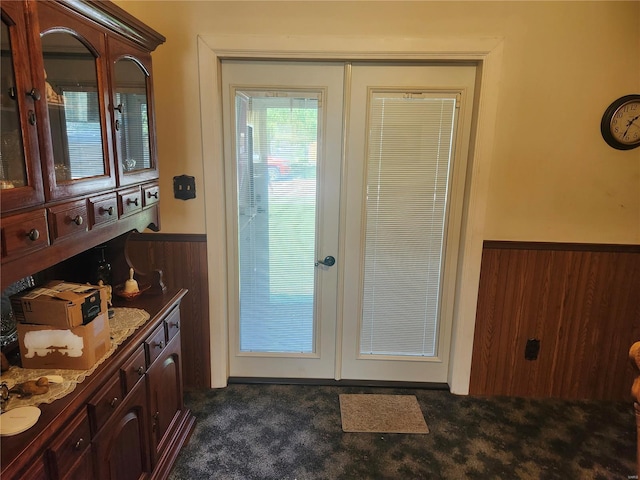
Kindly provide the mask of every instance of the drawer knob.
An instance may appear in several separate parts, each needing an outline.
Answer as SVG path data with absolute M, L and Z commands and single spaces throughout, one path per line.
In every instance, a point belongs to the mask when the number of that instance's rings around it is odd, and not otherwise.
M 28 93 L 27 91 L 27 96 L 31 97 L 34 101 L 37 101 L 41 99 L 41 95 L 40 91 L 36 88 L 32 88 Z
M 85 442 L 83 438 L 81 438 L 75 443 L 74 448 L 77 451 L 81 450 L 84 445 Z
M 158 342 L 152 342 L 151 345 L 152 348 L 160 348 L 160 349 L 164 348 L 165 343 L 164 341 L 160 341 Z
M 109 404 L 111 408 L 115 408 L 119 401 L 118 397 L 114 397 L 109 403 Z
M 170 328 L 174 328 L 179 329 L 180 327 L 180 322 L 178 321 L 174 322 L 169 322 L 169 326 Z
M 145 370 L 144 366 L 140 366 L 136 369 L 136 373 L 141 376 L 144 375 L 145 371 Z
M 158 199 L 158 195 L 159 195 L 158 191 L 150 192 L 152 191 L 147 191 L 147 197 L 150 198 L 154 197 L 152 198 Z
M 111 206 L 108 208 L 100 207 L 99 211 L 101 215 L 102 214 L 108 214 L 109 216 L 113 215 L 114 211 L 114 207 L 112 206 Z
M 73 219 L 73 223 L 74 223 L 79 226 L 83 224 L 84 222 L 84 220 L 82 216 L 80 215 L 75 215 L 77 216 Z
M 137 198 L 134 199 L 128 198 L 126 202 L 128 204 L 126 205 L 135 204 L 133 205 L 138 206 L 139 202 L 139 199 Z
M 32 241 L 34 241 L 38 240 L 40 236 L 40 232 L 37 229 L 33 228 L 27 234 L 28 239 Z

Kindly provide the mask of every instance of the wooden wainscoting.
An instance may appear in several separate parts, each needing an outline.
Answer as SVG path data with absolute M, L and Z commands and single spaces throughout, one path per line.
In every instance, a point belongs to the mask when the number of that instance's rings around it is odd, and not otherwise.
M 133 265 L 143 271 L 162 270 L 164 282 L 167 287 L 180 287 L 188 289 L 188 293 L 183 300 L 181 306 L 181 320 L 182 368 L 185 389 L 205 389 L 211 387 L 209 309 L 206 235 L 164 234 L 135 234 L 130 236 L 127 245 L 127 254 Z
M 583 245 L 579 244 L 547 244 L 487 241 L 483 249 L 470 386 L 470 394 L 563 398 L 573 399 L 629 400 L 633 376 L 628 359 L 629 347 L 640 338 L 640 246 Z M 529 338 L 541 340 L 537 360 L 525 360 L 525 347 Z

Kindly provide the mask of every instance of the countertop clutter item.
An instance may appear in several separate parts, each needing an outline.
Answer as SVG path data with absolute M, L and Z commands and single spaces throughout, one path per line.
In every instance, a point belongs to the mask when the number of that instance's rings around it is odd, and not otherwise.
M 49 390 L 49 380 L 46 376 L 42 376 L 36 380 L 29 380 L 25 382 L 17 384 L 14 387 L 10 389 L 9 393 L 17 394 L 19 398 L 26 398 L 30 397 L 34 395 L 39 395 L 47 393 Z
M 0 436 L 10 436 L 19 434 L 27 430 L 37 423 L 41 413 L 41 410 L 37 407 L 30 406 L 26 407 L 20 407 L 9 411 L 0 415 Z
M 107 311 L 107 287 L 101 286 L 71 283 L 58 280 L 54 280 L 42 286 L 33 288 L 11 297 L 11 304 L 16 320 L 21 323 L 45 325 L 63 328 L 72 328 L 89 323 L 99 315 Z
M 137 282 L 134 278 L 134 269 L 130 267 L 129 274 L 129 278 L 125 283 L 124 288 L 124 292 L 130 294 L 135 293 L 139 291 L 139 287 Z
M 125 287 L 122 283 L 114 288 L 115 295 L 126 300 L 130 301 L 135 299 L 141 295 L 146 291 L 150 289 L 151 285 L 147 284 L 140 286 L 138 290 L 130 293 L 125 291 Z
M 23 368 L 46 368 L 84 370 L 91 368 L 110 348 L 110 331 L 107 312 L 105 310 L 87 324 L 68 329 L 63 329 L 48 325 L 26 324 L 17 324 L 18 338 L 22 364 Z

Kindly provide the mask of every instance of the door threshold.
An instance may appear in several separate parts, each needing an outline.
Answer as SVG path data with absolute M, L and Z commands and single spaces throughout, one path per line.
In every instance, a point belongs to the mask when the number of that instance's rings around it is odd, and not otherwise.
M 372 380 L 340 379 L 342 380 L 326 379 L 286 378 L 246 377 L 228 377 L 228 384 L 263 384 L 286 385 L 332 386 L 351 387 L 370 387 L 393 388 L 423 389 L 428 390 L 445 390 L 449 391 L 449 386 L 447 383 L 427 382 L 380 381 Z

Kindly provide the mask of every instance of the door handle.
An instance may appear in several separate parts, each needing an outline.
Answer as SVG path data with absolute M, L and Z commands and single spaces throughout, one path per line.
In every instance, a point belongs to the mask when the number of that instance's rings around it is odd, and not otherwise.
M 321 264 L 326 266 L 329 267 L 333 266 L 335 263 L 335 258 L 332 256 L 326 256 L 323 260 L 319 260 L 315 263 L 315 267 Z

